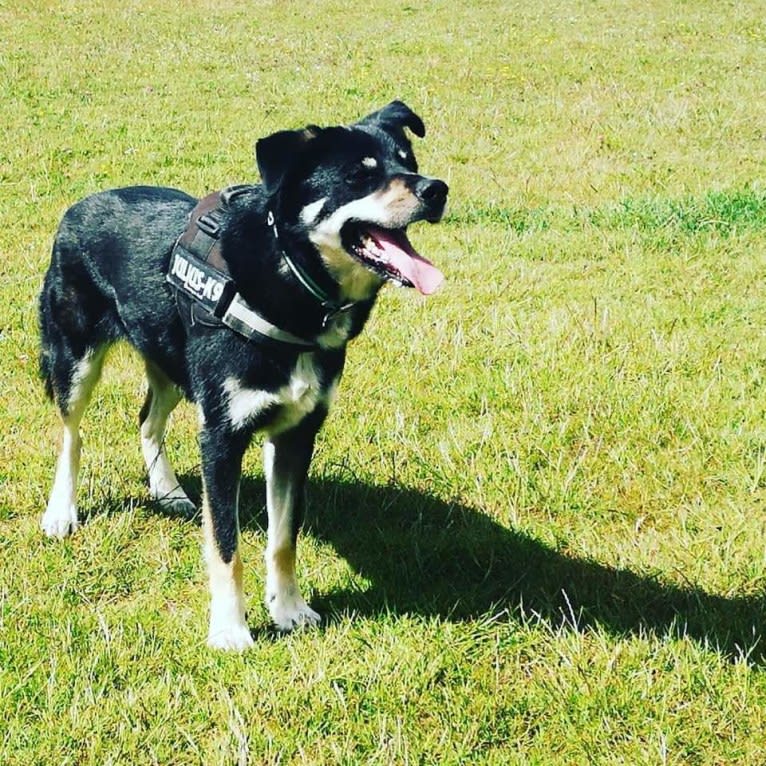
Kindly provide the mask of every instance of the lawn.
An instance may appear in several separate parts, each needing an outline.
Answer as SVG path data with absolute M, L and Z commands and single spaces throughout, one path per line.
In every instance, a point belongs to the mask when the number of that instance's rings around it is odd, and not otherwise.
M 3 766 L 331 764 L 766 764 L 766 300 L 766 20 L 761 3 L 584 0 L 474 3 L 204 2 L 0 2 L 0 750 Z M 79 504 L 85 523 L 70 541 L 50 542 L 39 530 L 60 438 L 60 426 L 37 377 L 36 300 L 57 222 L 69 203 L 97 189 L 140 183 L 175 186 L 197 194 L 254 178 L 253 141 L 280 128 L 349 122 L 395 98 L 402 98 L 423 117 L 429 134 L 416 147 L 422 169 L 451 183 L 450 211 L 442 225 L 413 227 L 412 241 L 448 275 L 444 289 L 429 298 L 386 289 L 365 334 L 354 342 L 336 406 L 318 442 L 298 570 L 310 603 L 326 617 L 321 629 L 280 636 L 270 626 L 262 600 L 265 503 L 259 444 L 249 450 L 242 490 L 245 583 L 255 647 L 239 656 L 206 648 L 207 590 L 198 525 L 160 513 L 148 498 L 138 432 L 143 367 L 129 348 L 115 348 L 86 418 Z M 195 408 L 183 404 L 176 412 L 166 445 L 185 487 L 200 498 Z

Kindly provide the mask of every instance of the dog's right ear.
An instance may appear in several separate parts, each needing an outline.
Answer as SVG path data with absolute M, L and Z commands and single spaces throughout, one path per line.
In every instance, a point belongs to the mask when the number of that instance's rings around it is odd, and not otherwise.
M 276 191 L 281 183 L 286 173 L 305 146 L 321 132 L 321 128 L 311 125 L 301 130 L 288 130 L 280 131 L 257 141 L 255 147 L 256 159 L 259 170 L 266 192 L 270 195 Z
M 426 131 L 423 121 L 411 108 L 401 101 L 395 100 L 377 111 L 359 120 L 358 124 L 374 126 L 388 132 L 398 131 L 402 132 L 405 127 L 409 128 L 418 138 L 424 138 Z

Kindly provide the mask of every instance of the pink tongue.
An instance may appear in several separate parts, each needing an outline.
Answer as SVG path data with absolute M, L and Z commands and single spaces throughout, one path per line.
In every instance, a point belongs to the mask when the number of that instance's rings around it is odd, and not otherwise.
M 402 276 L 410 282 L 424 295 L 429 295 L 435 292 L 444 280 L 443 273 L 415 251 L 404 232 L 387 230 L 371 227 L 368 233 L 374 238 L 384 257 Z

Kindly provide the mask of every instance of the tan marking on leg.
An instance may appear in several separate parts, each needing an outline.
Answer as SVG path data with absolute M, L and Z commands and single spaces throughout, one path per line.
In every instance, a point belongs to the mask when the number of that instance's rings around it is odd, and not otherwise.
M 296 549 L 293 546 L 273 552 L 272 559 L 275 572 L 278 576 L 288 578 L 295 578 Z
M 265 556 L 266 568 L 266 601 L 271 617 L 278 628 L 285 631 L 300 627 L 316 625 L 320 622 L 320 616 L 307 605 L 300 592 L 295 569 L 296 551 L 292 530 L 292 514 L 294 510 L 294 487 L 285 477 L 276 475 L 274 468 L 275 444 L 269 439 L 264 445 L 264 465 L 267 482 L 268 538 Z
M 210 506 L 205 495 L 202 516 L 203 524 L 204 554 L 207 565 L 211 598 L 208 643 L 211 647 L 241 651 L 250 647 L 253 643 L 245 618 L 245 602 L 243 588 L 243 566 L 237 550 L 229 563 L 222 561 L 215 539 Z

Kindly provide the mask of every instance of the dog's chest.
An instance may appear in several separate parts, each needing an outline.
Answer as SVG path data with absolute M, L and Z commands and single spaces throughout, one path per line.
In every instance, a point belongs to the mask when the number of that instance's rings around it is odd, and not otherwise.
M 269 420 L 265 430 L 273 433 L 285 430 L 297 424 L 320 404 L 328 402 L 334 385 L 329 390 L 323 385 L 321 376 L 314 362 L 313 354 L 307 353 L 300 356 L 287 383 L 276 390 L 257 389 L 245 386 L 236 378 L 227 378 L 223 385 L 229 420 L 234 428 L 240 428 L 253 423 L 268 413 L 274 415 Z

